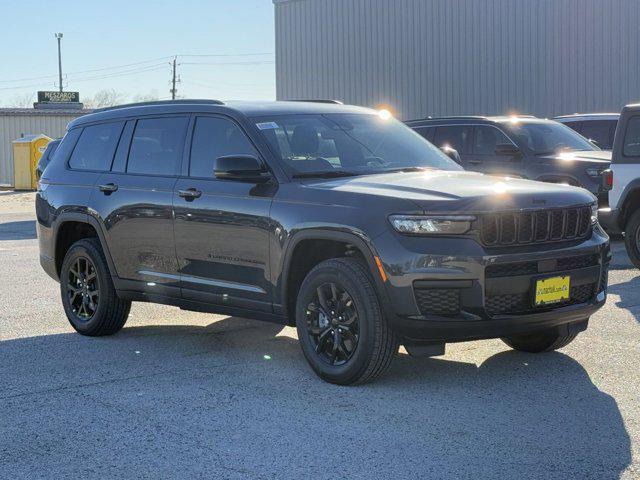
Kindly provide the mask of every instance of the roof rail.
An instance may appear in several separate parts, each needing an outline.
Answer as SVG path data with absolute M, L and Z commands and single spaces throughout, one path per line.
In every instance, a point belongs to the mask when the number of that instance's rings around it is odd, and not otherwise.
M 290 100 L 288 101 L 299 102 L 318 103 L 343 105 L 343 102 L 333 99 L 293 99 L 295 100 Z
M 125 104 L 101 108 L 93 110 L 93 113 L 114 110 L 124 108 L 143 106 L 165 105 L 180 104 L 199 104 L 224 105 L 223 101 L 208 99 L 179 99 L 175 100 L 164 100 L 140 102 Z

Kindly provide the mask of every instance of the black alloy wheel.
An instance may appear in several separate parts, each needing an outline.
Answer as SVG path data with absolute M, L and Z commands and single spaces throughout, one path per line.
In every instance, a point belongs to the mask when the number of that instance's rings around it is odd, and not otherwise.
M 359 331 L 358 313 L 352 298 L 346 290 L 335 283 L 331 282 L 320 285 L 317 289 L 315 296 L 312 302 L 308 304 L 306 312 L 307 318 L 307 331 L 312 344 L 320 358 L 330 365 L 335 366 L 343 365 L 351 359 L 358 345 Z
M 95 266 L 91 260 L 85 256 L 78 256 L 68 272 L 67 286 L 67 294 L 72 311 L 80 321 L 85 322 L 93 318 L 98 308 L 100 297 L 100 291 L 97 273 Z

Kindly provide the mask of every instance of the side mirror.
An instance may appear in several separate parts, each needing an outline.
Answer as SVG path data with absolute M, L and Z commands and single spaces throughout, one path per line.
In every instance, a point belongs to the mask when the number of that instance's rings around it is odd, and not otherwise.
M 265 183 L 272 177 L 265 169 L 261 163 L 256 157 L 249 155 L 231 155 L 227 156 L 222 156 L 216 159 L 214 166 L 214 176 L 219 179 L 240 181 L 256 183 Z
M 588 139 L 589 142 L 594 146 L 598 148 L 601 148 L 597 141 L 593 139 Z
M 495 152 L 496 155 L 503 156 L 520 157 L 521 153 L 520 149 L 514 145 L 510 143 L 506 143 L 504 144 L 500 144 L 496 145 Z
M 440 148 L 442 152 L 446 155 L 452 160 L 458 164 L 462 164 L 461 158 L 457 150 L 449 146 L 445 145 Z

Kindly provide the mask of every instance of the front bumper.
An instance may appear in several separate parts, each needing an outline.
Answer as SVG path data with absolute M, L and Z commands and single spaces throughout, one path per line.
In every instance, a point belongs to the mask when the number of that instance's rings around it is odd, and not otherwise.
M 386 292 L 388 307 L 387 312 L 393 329 L 406 340 L 448 342 L 500 337 L 543 330 L 552 327 L 582 323 L 605 303 L 608 265 L 611 258 L 607 234 L 596 226 L 591 237 L 577 243 L 547 244 L 493 248 L 485 248 L 471 238 L 427 238 L 407 237 L 388 230 L 373 241 L 387 272 Z M 571 278 L 571 300 L 565 303 L 538 308 L 533 305 L 533 286 L 536 279 L 569 274 Z
M 619 222 L 620 213 L 620 209 L 602 208 L 598 210 L 598 218 L 600 223 L 605 230 L 609 233 L 618 235 L 622 233 L 622 229 Z

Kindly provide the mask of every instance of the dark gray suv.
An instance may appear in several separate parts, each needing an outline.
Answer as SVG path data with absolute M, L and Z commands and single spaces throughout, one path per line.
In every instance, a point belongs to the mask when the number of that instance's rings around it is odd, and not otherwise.
M 448 146 L 458 151 L 464 169 L 495 175 L 506 175 L 535 180 L 583 187 L 598 197 L 601 208 L 607 205 L 608 195 L 602 184 L 602 172 L 608 168 L 611 160 L 611 151 L 604 151 L 568 127 L 552 120 L 529 117 L 452 117 L 447 118 L 416 120 L 406 123 L 427 139 L 439 147 Z
M 317 374 L 328 381 L 344 385 L 372 380 L 386 369 L 402 343 L 411 355 L 443 355 L 445 343 L 500 337 L 514 349 L 539 353 L 563 347 L 587 326 L 588 318 L 605 303 L 610 242 L 596 221 L 596 198 L 584 189 L 465 172 L 430 143 L 398 121 L 365 108 L 321 103 L 285 102 L 253 103 L 184 100 L 118 107 L 74 119 L 41 178 L 36 203 L 41 265 L 59 283 L 62 303 L 71 325 L 83 335 L 110 335 L 124 327 L 132 301 L 157 302 L 191 310 L 254 318 L 296 326 L 304 355 Z

